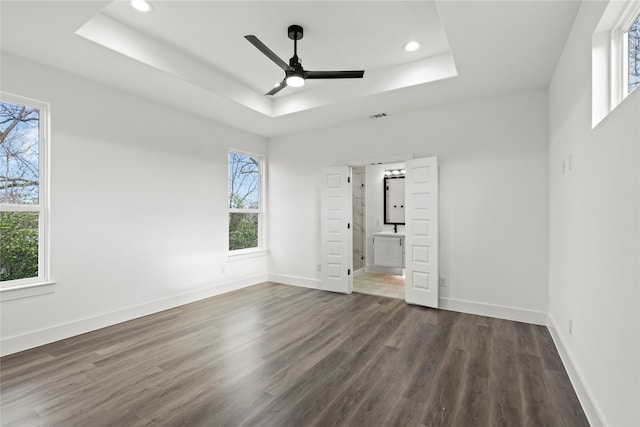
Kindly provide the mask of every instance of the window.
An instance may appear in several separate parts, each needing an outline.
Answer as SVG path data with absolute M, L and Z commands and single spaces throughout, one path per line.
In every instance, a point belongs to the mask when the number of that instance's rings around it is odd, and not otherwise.
M 0 97 L 0 289 L 45 282 L 48 280 L 47 247 L 48 190 L 47 173 L 48 108 L 46 104 L 2 93 Z
M 262 187 L 262 159 L 254 155 L 237 152 L 229 152 L 229 169 L 228 173 L 229 197 L 229 250 L 233 251 L 262 248 L 261 228 L 262 218 Z
M 638 15 L 627 31 L 626 34 L 626 53 L 627 62 L 626 73 L 627 79 L 626 86 L 627 94 L 631 93 L 640 83 L 640 15 Z
M 640 0 L 623 0 L 609 2 L 592 36 L 592 124 L 593 128 L 622 102 L 636 87 L 640 86 Z

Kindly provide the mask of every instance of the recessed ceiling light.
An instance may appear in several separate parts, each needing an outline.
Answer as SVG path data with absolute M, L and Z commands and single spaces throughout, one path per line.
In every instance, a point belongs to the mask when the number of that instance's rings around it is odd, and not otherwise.
M 410 52 L 418 50 L 422 45 L 422 43 L 418 41 L 410 41 L 403 46 L 404 50 Z
M 152 10 L 153 8 L 150 2 L 146 0 L 131 0 L 131 3 L 132 7 L 139 11 L 144 12 L 148 12 Z

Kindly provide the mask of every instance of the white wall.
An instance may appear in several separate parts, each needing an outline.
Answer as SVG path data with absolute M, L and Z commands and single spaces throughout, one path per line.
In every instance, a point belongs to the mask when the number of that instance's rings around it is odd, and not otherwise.
M 601 2 L 583 2 L 549 89 L 550 141 L 550 240 L 549 325 L 560 348 L 584 407 L 593 425 L 640 426 L 640 173 L 640 90 L 632 94 L 595 128 L 591 131 L 591 51 L 592 35 L 606 4 Z M 562 174 L 562 161 L 567 162 L 572 155 L 572 170 Z M 573 334 L 567 331 L 570 319 L 573 323 Z
M 51 103 L 51 275 L 57 283 L 55 293 L 1 303 L 2 350 L 5 354 L 86 331 L 266 279 L 267 256 L 231 262 L 227 261 L 227 150 L 231 147 L 266 155 L 266 139 L 114 90 L 10 55 L 2 55 L 2 90 Z
M 444 307 L 536 322 L 545 322 L 547 306 L 548 226 L 548 151 L 547 98 L 545 89 L 404 114 L 377 120 L 367 120 L 338 127 L 269 139 L 270 255 L 270 276 L 274 281 L 316 287 L 321 274 L 315 270 L 320 260 L 319 224 L 320 169 L 327 166 L 348 164 L 353 160 L 414 153 L 416 157 L 438 156 L 440 164 L 441 273 L 447 280 L 447 286 L 440 289 Z

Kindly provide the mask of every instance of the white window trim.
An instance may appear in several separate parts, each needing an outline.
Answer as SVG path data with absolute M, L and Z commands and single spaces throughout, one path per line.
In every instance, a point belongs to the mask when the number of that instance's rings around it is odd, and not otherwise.
M 640 12 L 640 0 L 628 0 L 624 1 L 610 1 L 605 9 L 592 37 L 592 128 L 594 128 L 628 96 L 627 76 L 628 70 L 627 33 L 631 25 Z
M 244 213 L 256 213 L 259 215 L 258 226 L 258 247 L 233 250 L 228 250 L 229 244 L 228 238 L 229 234 L 227 231 L 227 243 L 228 257 L 231 261 L 259 256 L 267 252 L 266 243 L 266 231 L 264 226 L 266 219 L 265 211 L 266 199 L 265 195 L 266 189 L 266 172 L 265 174 L 266 165 L 265 156 L 259 154 L 253 153 L 238 149 L 230 148 L 227 154 L 227 187 L 228 185 L 228 166 L 229 153 L 235 153 L 258 159 L 259 163 L 259 197 L 258 201 L 259 209 L 244 209 L 228 208 L 229 213 L 235 212 Z
M 628 86 L 628 69 L 629 65 L 628 58 L 628 33 L 632 25 L 640 15 L 640 1 L 630 1 L 622 13 L 617 24 L 611 34 L 612 50 L 611 68 L 612 82 L 612 97 L 611 104 L 613 109 L 629 95 Z
M 5 92 L 0 92 L 0 99 L 5 102 L 9 102 L 18 105 L 24 105 L 39 110 L 39 201 L 37 205 L 21 205 L 2 203 L 0 207 L 0 211 L 17 212 L 39 212 L 39 232 L 38 277 L 0 282 L 0 300 L 3 301 L 55 292 L 55 282 L 50 279 L 50 226 L 49 222 L 50 212 L 50 158 L 49 154 L 50 146 L 50 104 L 40 101 Z

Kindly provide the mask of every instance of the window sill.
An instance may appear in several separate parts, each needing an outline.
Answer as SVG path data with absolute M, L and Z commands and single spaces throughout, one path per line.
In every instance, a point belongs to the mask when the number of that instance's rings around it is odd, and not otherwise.
M 239 261 L 241 260 L 261 257 L 267 256 L 268 250 L 264 249 L 256 248 L 254 249 L 248 249 L 240 250 L 229 252 L 228 257 L 228 262 Z
M 0 300 L 1 302 L 12 300 L 37 296 L 56 292 L 55 291 L 56 282 L 50 281 L 42 282 L 21 285 L 17 285 L 12 287 L 8 287 L 0 289 Z

